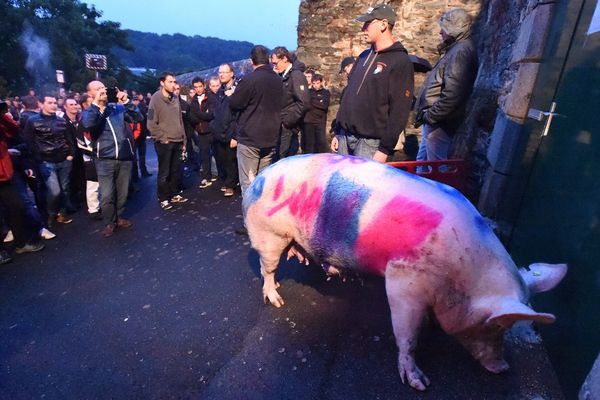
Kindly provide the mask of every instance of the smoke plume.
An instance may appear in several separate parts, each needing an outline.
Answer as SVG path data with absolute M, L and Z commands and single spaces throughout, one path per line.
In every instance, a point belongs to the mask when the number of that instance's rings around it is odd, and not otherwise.
M 31 25 L 27 20 L 24 24 L 24 29 L 19 39 L 22 47 L 27 55 L 26 65 L 25 66 L 30 76 L 34 79 L 36 84 L 39 85 L 49 81 L 54 72 L 50 64 L 50 59 L 51 55 L 49 43 L 47 40 L 35 34 Z

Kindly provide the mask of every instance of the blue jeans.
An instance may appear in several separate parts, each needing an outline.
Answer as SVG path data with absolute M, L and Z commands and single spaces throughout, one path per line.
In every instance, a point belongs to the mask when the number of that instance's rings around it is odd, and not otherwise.
M 338 142 L 338 154 L 345 155 L 351 155 L 371 159 L 377 151 L 379 147 L 380 140 L 351 134 L 343 130 L 342 129 L 341 134 L 336 135 Z
M 431 125 L 424 124 L 422 127 L 422 134 L 416 161 L 425 161 L 448 160 L 448 154 L 452 139 L 445 130 L 440 127 L 431 126 Z
M 116 224 L 118 218 L 122 218 L 128 194 L 129 183 L 134 162 L 130 160 L 96 159 L 95 162 L 98 178 L 99 188 L 101 195 L 101 214 L 105 225 L 112 225 Z
M 56 216 L 58 212 L 65 213 L 68 208 L 72 208 L 69 193 L 70 174 L 72 167 L 72 161 L 68 160 L 57 163 L 42 161 L 40 165 L 40 170 L 46 186 L 47 192 L 47 211 L 50 217 Z
M 276 153 L 275 148 L 270 148 L 262 149 L 248 146 L 238 143 L 237 148 L 237 154 L 239 179 L 243 197 L 246 190 L 250 185 L 253 179 L 264 169 L 272 163 Z

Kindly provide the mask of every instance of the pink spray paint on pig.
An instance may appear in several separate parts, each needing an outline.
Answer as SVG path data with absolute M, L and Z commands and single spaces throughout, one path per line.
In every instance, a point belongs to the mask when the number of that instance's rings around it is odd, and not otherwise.
M 503 334 L 516 322 L 524 319 L 548 324 L 555 320 L 554 315 L 535 312 L 526 304 L 531 293 L 550 290 L 566 275 L 567 265 L 532 264 L 528 270 L 518 269 L 500 242 L 471 203 L 453 188 L 397 170 L 383 164 L 359 158 L 328 154 L 294 156 L 278 162 L 262 172 L 253 182 L 245 194 L 243 203 L 245 220 L 253 247 L 260 255 L 261 273 L 264 279 L 263 298 L 278 308 L 285 303 L 277 291 L 275 272 L 283 252 L 289 249 L 295 254 L 305 254 L 316 263 L 342 268 L 348 268 L 384 276 L 395 338 L 399 349 L 398 366 L 402 381 L 419 390 L 424 390 L 430 381 L 415 363 L 414 355 L 419 327 L 430 309 L 445 332 L 456 337 L 486 369 L 498 373 L 509 368 L 503 357 Z

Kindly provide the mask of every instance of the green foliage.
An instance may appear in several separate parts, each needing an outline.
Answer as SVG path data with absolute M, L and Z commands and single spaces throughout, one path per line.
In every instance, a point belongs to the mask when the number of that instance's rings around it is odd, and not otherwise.
M 123 64 L 132 67 L 143 67 L 156 69 L 157 73 L 164 71 L 169 71 L 179 74 L 214 67 L 222 63 L 248 58 L 253 44 L 245 41 L 229 41 L 211 37 L 187 36 L 180 34 L 169 35 L 165 34 L 161 35 L 129 30 L 124 31 L 128 33 L 129 41 L 136 47 L 133 52 L 115 48 L 114 52 L 120 59 Z

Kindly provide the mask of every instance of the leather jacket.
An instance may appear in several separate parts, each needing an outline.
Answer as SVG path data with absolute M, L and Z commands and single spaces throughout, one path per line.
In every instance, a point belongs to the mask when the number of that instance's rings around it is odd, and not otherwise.
M 69 155 L 73 156 L 74 152 L 67 139 L 67 121 L 63 118 L 56 115 L 47 115 L 42 112 L 29 118 L 23 131 L 23 136 L 35 160 L 39 162 L 42 161 L 57 163 L 64 161 Z

